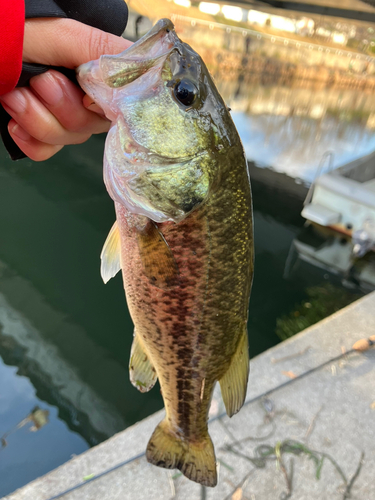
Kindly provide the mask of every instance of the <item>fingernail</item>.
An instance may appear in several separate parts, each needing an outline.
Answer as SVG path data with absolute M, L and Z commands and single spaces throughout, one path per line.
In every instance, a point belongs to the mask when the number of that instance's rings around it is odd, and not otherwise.
M 104 111 L 96 104 L 94 103 L 90 105 L 85 108 L 88 109 L 88 110 L 94 112 L 99 115 L 105 117 Z
M 10 128 L 10 133 L 14 135 L 23 141 L 27 141 L 31 139 L 31 135 L 27 133 L 24 129 L 17 124 L 16 124 L 11 127 Z
M 9 93 L 2 96 L 0 100 L 8 107 L 10 111 L 17 113 L 21 113 L 25 111 L 26 107 L 26 100 L 21 90 L 15 89 Z
M 30 82 L 31 86 L 47 104 L 55 106 L 59 104 L 62 99 L 63 99 L 64 95 L 58 78 L 49 72 L 43 74 L 33 78 Z
M 84 98 L 83 103 L 86 108 L 88 108 L 94 104 L 95 104 L 95 101 L 94 101 L 90 98 L 86 99 L 85 100 Z M 87 97 L 86 95 L 85 98 Z

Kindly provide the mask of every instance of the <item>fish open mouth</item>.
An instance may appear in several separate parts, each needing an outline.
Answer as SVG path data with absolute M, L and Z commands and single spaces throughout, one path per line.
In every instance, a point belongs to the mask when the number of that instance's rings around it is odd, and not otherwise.
M 86 93 L 96 101 L 98 105 L 102 106 L 100 94 L 94 87 L 98 85 L 101 87 L 105 86 L 111 89 L 117 89 L 134 81 L 160 62 L 164 58 L 175 48 L 181 49 L 182 43 L 175 32 L 173 23 L 167 19 L 161 19 L 148 33 L 123 52 L 115 55 L 103 55 L 97 60 L 91 61 L 81 65 L 77 69 L 77 78 L 79 83 Z
M 196 52 L 178 38 L 171 21 L 162 18 L 147 34 L 121 54 L 101 56 L 98 60 L 79 66 L 77 73 L 77 78 L 82 87 L 103 110 L 105 114 L 113 123 L 107 137 L 104 166 L 104 180 L 108 191 L 113 200 L 123 205 L 132 213 L 149 217 L 156 222 L 181 221 L 207 198 L 211 185 L 216 141 L 210 116 L 215 105 L 207 97 L 207 70 Z

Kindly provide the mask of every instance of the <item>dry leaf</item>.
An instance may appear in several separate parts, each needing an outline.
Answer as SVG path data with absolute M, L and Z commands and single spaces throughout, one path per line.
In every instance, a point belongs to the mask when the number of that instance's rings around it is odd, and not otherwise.
M 297 377 L 297 375 L 292 371 L 282 371 L 282 375 L 283 374 L 292 379 L 298 378 Z
M 352 348 L 355 350 L 362 352 L 363 352 L 369 349 L 370 345 L 368 339 L 362 339 L 356 342 L 355 342 Z
M 375 401 L 373 402 L 372 403 L 370 406 L 371 409 L 375 409 Z
M 241 487 L 239 487 L 233 494 L 231 500 L 242 500 L 243 496 L 243 491 Z

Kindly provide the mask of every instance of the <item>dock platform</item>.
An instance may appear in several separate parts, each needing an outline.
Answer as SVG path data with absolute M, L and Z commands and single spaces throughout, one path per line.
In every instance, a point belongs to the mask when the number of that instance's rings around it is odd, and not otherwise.
M 177 471 L 169 471 L 148 464 L 144 454 L 148 440 L 157 424 L 163 418 L 163 410 L 129 428 L 4 498 L 8 500 L 201 500 L 267 500 L 274 499 L 313 500 L 343 500 L 347 499 L 372 500 L 375 496 L 375 346 L 361 353 L 351 349 L 358 340 L 367 338 L 375 334 L 375 291 L 331 316 L 251 360 L 250 378 L 246 403 L 239 413 L 230 419 L 226 416 L 218 387 L 216 388 L 210 413 L 209 431 L 215 446 L 219 471 L 217 488 L 205 488 L 188 480 Z

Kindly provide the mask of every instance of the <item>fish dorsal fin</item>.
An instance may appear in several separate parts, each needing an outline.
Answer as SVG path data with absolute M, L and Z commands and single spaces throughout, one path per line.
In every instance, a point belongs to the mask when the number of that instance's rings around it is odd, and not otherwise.
M 227 414 L 230 417 L 239 411 L 245 401 L 249 371 L 248 337 L 246 329 L 245 330 L 241 337 L 236 351 L 233 357 L 229 368 L 225 374 L 220 380 L 220 385 L 222 397 L 224 402 Z
M 105 284 L 113 277 L 114 277 L 121 268 L 121 250 L 120 233 L 118 229 L 117 220 L 113 225 L 109 233 L 105 242 L 100 256 L 101 260 L 101 276 Z
M 149 220 L 144 229 L 138 231 L 138 243 L 140 255 L 144 271 L 151 284 L 162 289 L 167 289 L 177 285 L 179 281 L 179 272 L 178 267 L 171 250 L 158 227 L 153 221 Z
M 157 379 L 157 375 L 155 370 L 149 359 L 149 358 L 145 351 L 139 336 L 134 331 L 134 338 L 131 350 L 130 363 L 129 361 L 130 381 L 140 392 L 149 392 L 155 384 Z

